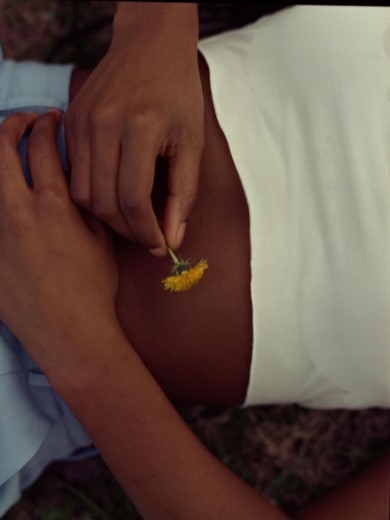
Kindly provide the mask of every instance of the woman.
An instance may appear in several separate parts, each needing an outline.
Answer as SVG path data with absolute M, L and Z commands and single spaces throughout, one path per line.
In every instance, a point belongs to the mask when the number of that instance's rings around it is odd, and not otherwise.
M 103 230 L 96 222 L 97 236 L 90 233 L 69 200 L 54 146 L 58 117 L 52 113 L 36 123 L 36 116 L 15 116 L 3 124 L 3 172 L 1 293 L 9 298 L 0 304 L 0 316 L 28 349 L 54 387 L 80 419 L 127 492 L 145 517 L 217 518 L 283 517 L 215 462 L 190 435 L 142 364 L 141 359 L 173 402 L 223 404 L 297 402 L 307 406 L 342 407 L 389 406 L 388 351 L 385 317 L 389 309 L 387 270 L 389 263 L 387 221 L 386 167 L 389 131 L 388 104 L 379 94 L 386 84 L 386 47 L 378 35 L 384 36 L 389 10 L 369 9 L 371 24 L 368 28 L 365 8 L 296 7 L 232 33 L 203 42 L 199 47 L 210 68 L 211 92 L 205 62 L 199 60 L 205 104 L 206 149 L 203 155 L 198 203 L 187 226 L 183 253 L 207 257 L 211 269 L 197 288 L 182 295 L 164 293 L 160 283 L 169 265 L 166 260 L 157 261 L 137 246 L 114 236 L 119 282 L 118 295 L 115 265 Z M 35 474 L 9 464 L 7 486 L 17 492 L 36 476 L 55 446 L 62 446 L 61 457 L 89 441 L 64 405 L 49 388 L 42 399 L 45 379 L 19 345 L 13 349 L 4 347 L 8 368 L 0 380 L 8 392 L 17 387 L 21 413 L 8 412 L 11 420 L 33 410 L 38 417 L 34 449 L 28 441 L 29 457 L 36 456 Z M 29 191 L 17 175 L 15 147 L 25 128 L 34 124 L 28 157 L 35 191 Z M 241 94 L 232 105 L 232 93 L 226 86 Z M 163 190 L 156 187 L 155 206 Z M 368 339 L 377 354 L 367 352 Z M 373 149 L 362 145 L 371 138 Z M 163 171 L 156 177 L 164 181 Z

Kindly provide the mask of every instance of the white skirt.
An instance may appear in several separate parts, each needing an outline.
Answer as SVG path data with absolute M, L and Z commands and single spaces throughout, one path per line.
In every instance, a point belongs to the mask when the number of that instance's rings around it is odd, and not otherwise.
M 356 408 L 390 405 L 390 48 L 390 7 L 295 6 L 264 18 L 244 28 L 217 35 L 200 42 L 199 49 L 209 65 L 212 96 L 218 120 L 227 140 L 244 189 L 250 214 L 253 326 L 253 354 L 246 404 L 297 402 L 306 406 Z

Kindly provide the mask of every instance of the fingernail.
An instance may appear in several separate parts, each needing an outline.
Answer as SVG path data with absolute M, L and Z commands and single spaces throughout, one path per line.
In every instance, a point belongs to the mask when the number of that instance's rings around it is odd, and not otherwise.
M 155 255 L 153 256 L 161 257 L 165 256 L 167 253 L 166 249 L 162 248 L 154 248 L 149 250 L 151 254 Z
M 178 248 L 183 240 L 186 228 L 187 223 L 182 223 L 179 227 L 178 231 L 175 238 L 175 242 L 177 245 Z

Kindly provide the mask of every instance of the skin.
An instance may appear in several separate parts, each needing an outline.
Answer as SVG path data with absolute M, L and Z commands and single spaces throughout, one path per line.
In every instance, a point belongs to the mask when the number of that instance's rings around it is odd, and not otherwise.
M 326 520 L 330 519 L 339 520 L 388 520 L 390 508 L 390 453 L 374 461 L 371 465 L 348 482 L 342 487 L 320 498 L 307 506 L 295 515 L 295 520 Z
M 64 119 L 67 136 L 67 153 L 72 168 L 71 195 L 74 201 L 108 224 L 120 234 L 149 248 L 154 255 L 162 256 L 166 254 L 166 240 L 174 249 L 180 246 L 185 233 L 186 223 L 196 200 L 200 163 L 204 139 L 202 90 L 197 64 L 198 19 L 197 4 L 126 2 L 119 2 L 113 24 L 113 37 L 108 51 L 71 103 Z M 160 227 L 151 204 L 150 197 L 154 179 L 154 165 L 158 154 L 166 159 L 168 166 L 168 190 Z
M 186 519 L 209 518 L 282 520 L 285 516 L 252 490 L 207 452 L 182 421 L 125 336 L 115 315 L 115 300 L 118 278 L 110 236 L 101 223 L 89 217 L 85 220 L 69 199 L 69 188 L 62 171 L 56 148 L 56 134 L 60 118 L 59 112 L 53 111 L 38 119 L 35 114 L 14 114 L 0 125 L 1 182 L 0 197 L 0 317 L 19 337 L 39 365 L 46 373 L 54 388 L 67 402 L 82 422 L 115 475 L 145 519 Z M 388 510 L 389 457 L 345 488 L 296 515 L 297 519 L 313 520 L 320 518 L 385 520 Z M 25 183 L 16 145 L 26 129 L 32 124 L 33 128 L 29 141 L 29 159 L 34 188 L 30 190 Z
M 205 146 L 201 164 L 197 203 L 188 222 L 185 240 L 180 251 L 185 258 L 190 257 L 195 261 L 203 257 L 207 259 L 210 267 L 200 285 L 185 294 L 169 294 L 164 291 L 160 282 L 167 275 L 172 264 L 169 259 L 156 260 L 141 247 L 115 234 L 114 242 L 120 282 L 116 305 L 118 317 L 127 337 L 172 401 L 178 404 L 214 404 L 225 405 L 240 404 L 244 400 L 249 377 L 252 338 L 249 255 L 250 255 L 248 210 L 242 188 L 224 135 L 217 121 L 212 101 L 207 68 L 203 58 L 199 55 L 199 73 L 201 77 L 205 107 Z M 162 212 L 166 190 L 166 173 L 160 165 L 156 172 L 157 185 L 154 194 L 154 206 L 158 215 Z M 74 74 L 69 92 L 72 99 L 89 73 L 82 71 Z
M 54 144 L 60 115 L 53 112 L 39 119 L 34 115 L 13 115 L 0 126 L 1 181 L 0 198 L 0 316 L 20 339 L 49 378 L 55 390 L 65 399 L 82 422 L 126 492 L 146 519 L 247 518 L 281 519 L 286 517 L 232 474 L 206 451 L 181 420 L 152 375 L 153 373 L 173 399 L 198 402 L 219 402 L 224 400 L 222 389 L 229 393 L 230 382 L 235 389 L 225 402 L 241 402 L 247 383 L 250 354 L 249 254 L 247 209 L 224 137 L 208 104 L 205 130 L 211 144 L 203 156 L 199 201 L 186 235 L 186 247 L 202 253 L 216 269 L 192 292 L 181 295 L 165 294 L 159 285 L 160 278 L 166 274 L 165 260 L 154 260 L 137 246 L 115 238 L 113 249 L 109 234 L 100 223 L 85 214 L 85 221 L 69 199 L 69 191 Z M 385 519 L 390 465 L 387 460 L 355 485 L 297 516 L 305 520 L 322 518 Z M 25 129 L 34 126 L 29 142 L 29 159 L 35 189 L 30 190 L 25 185 L 16 146 Z M 205 94 L 208 89 L 206 68 L 201 64 Z M 196 378 L 202 378 L 202 384 L 197 385 Z
M 118 287 L 118 274 L 110 236 L 101 223 L 88 216 L 87 223 L 69 197 L 69 189 L 56 149 L 56 135 L 60 119 L 59 111 L 52 111 L 37 120 L 36 114 L 14 114 L 0 125 L 1 184 L 0 199 L 0 317 L 21 340 L 48 378 L 56 392 L 66 401 L 82 423 L 128 495 L 145 519 L 169 520 L 173 519 L 194 520 L 205 517 L 235 519 L 242 515 L 248 519 L 282 520 L 285 516 L 232 473 L 206 450 L 181 419 L 124 334 L 115 312 L 115 298 Z M 28 153 L 33 189 L 26 186 L 16 146 L 24 132 L 32 125 Z
M 169 294 L 163 290 L 160 281 L 168 274 L 171 264 L 168 259 L 155 260 L 139 247 L 119 238 L 115 242 L 120 281 L 120 287 L 117 299 L 117 311 L 121 326 L 141 357 L 172 400 L 177 403 L 234 404 L 243 402 L 249 377 L 252 337 L 250 287 L 248 211 L 241 185 L 224 136 L 217 122 L 212 103 L 205 63 L 200 58 L 200 67 L 205 103 L 205 128 L 206 142 L 201 167 L 198 201 L 188 225 L 185 240 L 180 251 L 185 258 L 190 257 L 195 261 L 203 257 L 209 261 L 209 268 L 200 284 L 189 292 L 181 294 Z
M 142 359 L 173 401 L 178 403 L 235 404 L 243 401 L 248 380 L 251 351 L 251 310 L 249 290 L 249 259 L 248 210 L 235 167 L 225 138 L 216 118 L 212 101 L 207 67 L 203 59 L 199 56 L 199 66 L 205 105 L 205 149 L 201 166 L 199 196 L 183 247 L 188 247 L 209 259 L 211 265 L 225 266 L 225 270 L 212 272 L 216 285 L 210 289 L 211 280 L 204 279 L 197 289 L 183 295 L 167 295 L 158 288 L 158 280 L 166 274 L 163 269 L 151 279 L 148 275 L 158 269 L 156 263 L 139 247 L 117 237 L 115 244 L 121 283 L 117 300 L 117 309 L 121 325 Z M 338 520 L 387 520 L 389 508 L 390 468 L 390 454 L 372 464 L 344 486 L 306 506 L 293 517 L 298 520 L 331 519 Z M 202 313 L 204 302 L 221 295 L 221 289 L 224 293 L 213 310 Z M 82 71 L 73 77 L 71 88 L 72 96 L 88 72 Z M 194 327 L 190 316 L 195 312 L 198 319 L 203 319 L 203 327 Z M 216 327 L 214 322 L 220 321 L 230 328 L 226 332 Z M 220 313 L 216 321 L 206 319 L 209 314 L 215 317 L 216 310 Z M 239 302 L 233 310 L 225 303 L 230 301 Z M 218 333 L 224 337 L 223 341 L 218 341 Z M 229 211 L 233 206 L 236 212 Z M 241 313 L 236 320 L 237 311 Z

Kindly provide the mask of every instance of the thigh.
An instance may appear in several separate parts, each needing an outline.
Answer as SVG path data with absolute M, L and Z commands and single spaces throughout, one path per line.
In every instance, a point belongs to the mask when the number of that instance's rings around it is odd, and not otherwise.
M 179 253 L 196 261 L 202 257 L 208 260 L 209 268 L 200 284 L 188 292 L 169 294 L 162 289 L 161 280 L 167 275 L 171 264 L 168 258 L 157 259 L 135 245 L 118 238 L 115 243 L 120 275 L 120 288 L 117 304 L 119 318 L 128 337 L 143 360 L 171 399 L 178 403 L 193 404 L 237 404 L 244 400 L 248 381 L 252 346 L 252 315 L 250 291 L 250 258 L 248 209 L 238 175 L 229 151 L 228 145 L 215 117 L 209 85 L 207 67 L 200 57 L 200 67 L 205 99 L 206 144 L 202 162 L 197 205 L 187 224 L 186 236 Z

